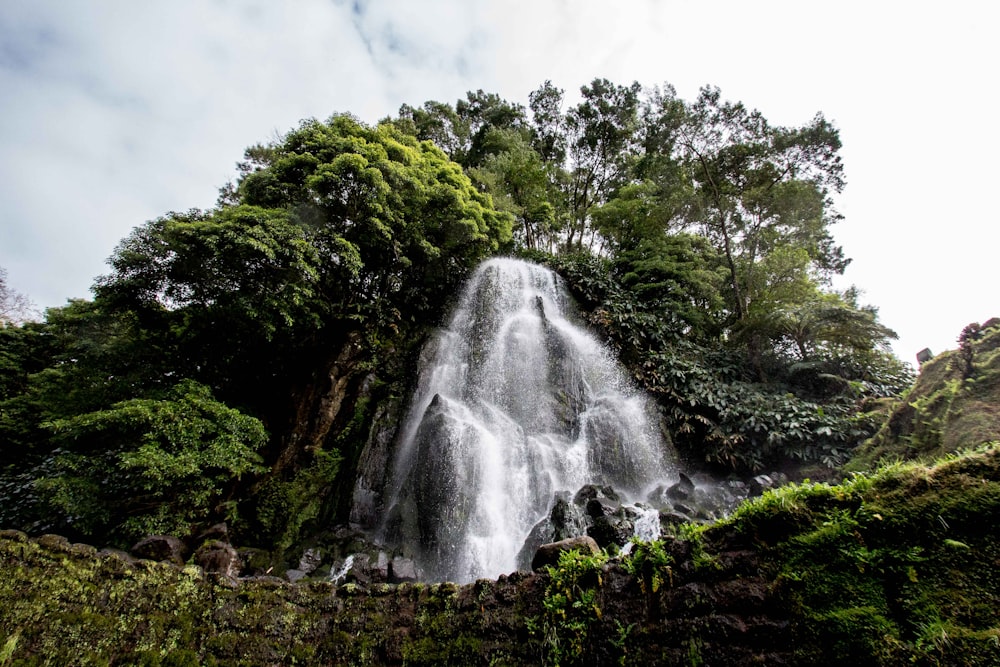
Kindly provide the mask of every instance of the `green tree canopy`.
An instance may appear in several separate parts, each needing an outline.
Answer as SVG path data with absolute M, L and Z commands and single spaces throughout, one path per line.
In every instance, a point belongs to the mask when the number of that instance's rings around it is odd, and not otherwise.
M 124 539 L 123 546 L 141 536 L 157 533 L 186 535 L 194 525 L 227 516 L 223 503 L 232 483 L 245 474 L 263 472 L 261 457 L 256 452 L 268 438 L 261 422 L 215 401 L 209 389 L 192 381 L 183 381 L 168 391 L 163 398 L 137 398 L 115 404 L 108 409 L 85 413 L 49 423 L 58 448 L 54 453 L 54 474 L 37 482 L 48 498 L 63 512 L 70 530 L 108 534 Z

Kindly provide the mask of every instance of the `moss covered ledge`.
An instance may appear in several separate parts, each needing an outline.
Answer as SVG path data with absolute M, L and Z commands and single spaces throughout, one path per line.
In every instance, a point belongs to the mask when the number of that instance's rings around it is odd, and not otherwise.
M 323 580 L 294 584 L 271 578 L 235 580 L 203 573 L 198 567 L 129 560 L 54 536 L 31 538 L 14 531 L 0 532 L 0 665 L 351 665 L 526 664 L 805 665 L 1000 665 L 1000 448 L 994 444 L 929 464 L 895 464 L 836 485 L 803 483 L 768 492 L 724 521 L 637 547 L 629 558 L 567 554 L 556 569 L 542 575 L 522 574 L 460 586 L 447 583 L 336 587 Z

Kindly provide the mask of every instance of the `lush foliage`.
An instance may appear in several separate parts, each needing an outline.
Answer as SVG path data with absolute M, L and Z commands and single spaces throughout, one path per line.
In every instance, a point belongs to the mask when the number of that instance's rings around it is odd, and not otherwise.
M 537 257 L 558 269 L 587 312 L 591 323 L 602 330 L 637 381 L 661 403 L 667 428 L 677 445 L 708 462 L 730 469 L 756 470 L 783 458 L 834 466 L 841 464 L 856 446 L 875 433 L 882 416 L 865 412 L 861 407 L 870 399 L 893 395 L 907 387 L 913 376 L 897 359 L 868 343 L 846 344 L 836 350 L 813 338 L 817 353 L 804 362 L 791 347 L 777 345 L 753 360 L 732 344 L 721 339 L 705 305 L 708 281 L 703 274 L 704 263 L 675 264 L 669 298 L 675 306 L 665 310 L 662 300 L 642 298 L 645 286 L 630 282 L 634 265 L 622 260 L 611 262 L 588 256 Z M 766 368 L 769 382 L 759 381 L 757 368 Z
M 844 185 L 837 129 L 820 115 L 797 127 L 774 127 L 759 113 L 709 87 L 687 102 L 668 86 L 650 89 L 595 78 L 573 104 L 549 81 L 530 94 L 527 108 L 481 90 L 453 104 L 430 101 L 371 127 L 346 114 L 305 122 L 269 144 L 251 146 L 213 210 L 172 212 L 137 227 L 114 251 L 92 299 L 49 310 L 43 322 L 20 322 L 4 313 L 0 332 L 0 520 L 25 529 L 71 525 L 96 541 L 230 517 L 237 534 L 269 548 L 289 546 L 315 523 L 343 518 L 356 467 L 382 403 L 408 391 L 419 345 L 443 313 L 461 280 L 484 256 L 519 252 L 554 266 L 635 377 L 662 405 L 665 428 L 688 457 L 730 470 L 755 470 L 784 458 L 835 466 L 875 428 L 866 411 L 872 400 L 901 392 L 912 377 L 885 347 L 892 334 L 853 289 L 836 293 L 829 280 L 848 264 L 830 231 L 839 218 L 832 199 Z M 177 435 L 165 431 L 165 414 L 189 415 Z M 0 273 L 0 303 L 9 314 L 13 297 Z M 240 416 L 267 429 L 266 442 Z M 234 451 L 250 452 L 240 465 Z
M 772 549 L 781 579 L 802 618 L 802 635 L 820 639 L 814 647 L 800 651 L 803 660 L 811 664 L 842 664 L 859 660 L 865 664 L 983 664 L 995 662 L 1000 654 L 1000 628 L 996 604 L 1000 586 L 991 564 L 998 554 L 996 541 L 979 528 L 996 520 L 998 509 L 997 478 L 1000 449 L 993 443 L 924 465 L 916 462 L 891 464 L 836 485 L 808 483 L 775 490 L 742 507 L 727 523 Z
M 341 447 L 355 461 L 368 427 L 351 425 L 361 388 L 406 384 L 407 360 L 427 323 L 436 321 L 459 280 L 479 261 L 509 244 L 511 222 L 440 149 L 385 124 L 373 128 L 342 114 L 324 122 L 309 120 L 272 144 L 248 148 L 238 179 L 224 189 L 216 209 L 168 214 L 136 228 L 113 252 L 109 273 L 96 281 L 94 301 L 76 301 L 48 312 L 44 322 L 0 327 L 0 450 L 4 465 L 0 480 L 4 524 L 33 529 L 58 526 L 96 541 L 119 541 L 153 530 L 187 534 L 200 524 L 225 518 L 271 545 L 288 543 L 325 502 L 335 502 Z M 379 369 L 381 381 L 364 378 Z
M 260 421 L 215 401 L 209 389 L 192 381 L 183 381 L 169 391 L 164 399 L 130 399 L 105 409 L 47 423 L 57 448 L 53 450 L 49 475 L 35 482 L 47 499 L 62 512 L 62 519 L 70 530 L 88 535 L 103 534 L 134 540 L 149 534 L 186 534 L 216 514 L 232 514 L 218 505 L 232 502 L 233 482 L 245 474 L 263 472 L 262 460 L 256 452 L 266 441 L 266 433 Z

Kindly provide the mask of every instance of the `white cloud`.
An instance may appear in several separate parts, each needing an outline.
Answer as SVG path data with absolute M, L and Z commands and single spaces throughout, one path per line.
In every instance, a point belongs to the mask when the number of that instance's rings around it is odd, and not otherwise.
M 596 76 L 651 86 L 669 82 L 689 100 L 703 84 L 719 85 L 727 98 L 742 100 L 779 124 L 801 124 L 820 110 L 840 127 L 849 187 L 838 201 L 847 218 L 834 232 L 854 261 L 845 279 L 860 286 L 901 338 L 896 350 L 907 361 L 924 345 L 944 350 L 967 322 L 1000 314 L 989 287 L 993 282 L 992 256 L 1000 234 L 989 196 L 998 179 L 998 138 L 990 129 L 998 97 L 992 81 L 1000 47 L 989 33 L 996 20 L 988 3 L 843 2 L 826 4 L 793 1 L 739 2 L 554 0 L 550 2 L 462 0 L 307 0 L 291 3 L 176 0 L 170 3 L 60 2 L 53 0 L 11 0 L 0 5 L 0 266 L 8 268 L 10 284 L 44 306 L 59 305 L 66 297 L 83 296 L 115 245 L 132 227 L 171 210 L 211 206 L 245 147 L 292 128 L 299 120 L 347 110 L 370 122 L 430 99 L 450 102 L 479 87 L 520 103 L 547 78 L 570 96 Z

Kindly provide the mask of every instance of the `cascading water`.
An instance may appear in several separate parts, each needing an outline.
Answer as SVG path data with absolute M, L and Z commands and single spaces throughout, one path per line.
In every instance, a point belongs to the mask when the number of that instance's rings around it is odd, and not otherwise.
M 607 349 L 595 337 L 568 319 L 574 304 L 556 274 L 541 266 L 503 257 L 482 264 L 466 285 L 447 328 L 440 332 L 425 351 L 418 386 L 400 432 L 392 474 L 385 492 L 386 520 L 382 528 L 384 540 L 401 546 L 423 571 L 425 579 L 465 582 L 514 571 L 517 555 L 534 525 L 548 513 L 555 492 L 576 490 L 585 484 L 611 485 L 625 497 L 638 497 L 669 474 L 674 464 L 646 398 L 633 388 Z

